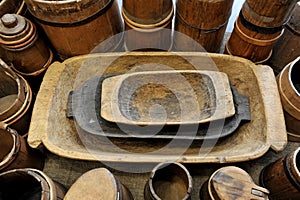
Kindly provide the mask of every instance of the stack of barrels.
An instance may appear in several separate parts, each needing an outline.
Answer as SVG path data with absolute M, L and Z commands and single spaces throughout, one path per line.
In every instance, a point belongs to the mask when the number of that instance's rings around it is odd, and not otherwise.
M 263 63 L 267 61 L 271 57 L 272 53 L 272 48 L 282 35 L 284 31 L 283 26 L 288 20 L 292 11 L 296 4 L 297 0 L 288 0 L 284 1 L 276 0 L 270 1 L 272 0 L 246 0 L 243 6 L 239 16 L 235 23 L 234 29 L 226 45 L 225 53 L 242 57 L 249 59 L 256 63 Z
M 174 49 L 180 51 L 198 51 L 204 48 L 207 52 L 219 52 L 224 36 L 224 35 L 231 12 L 233 0 L 209 0 L 211 1 L 203 0 L 178 0 L 176 10 L 174 41 Z
M 276 74 L 280 73 L 283 68 L 289 63 L 296 59 L 300 54 L 300 3 L 299 1 L 296 5 L 294 10 L 287 24 L 286 24 L 284 33 L 274 47 L 272 56 L 269 62 L 275 73 Z
M 172 0 L 158 0 L 154 1 L 142 0 L 137 1 L 133 0 L 123 0 L 123 4 L 122 13 L 124 19 L 126 32 L 125 41 L 125 49 L 130 51 L 135 50 L 150 50 L 148 49 L 157 50 L 170 50 L 172 46 L 172 31 L 171 31 L 174 8 Z

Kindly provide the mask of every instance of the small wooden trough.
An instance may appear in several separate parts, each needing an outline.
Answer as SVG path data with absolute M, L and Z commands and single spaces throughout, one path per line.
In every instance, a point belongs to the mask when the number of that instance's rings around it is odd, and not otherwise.
M 271 148 L 277 152 L 283 150 L 287 142 L 287 138 L 282 108 L 275 78 L 272 70 L 269 66 L 257 65 L 247 60 L 233 56 L 213 54 L 195 53 L 132 52 L 128 53 L 96 54 L 76 57 L 67 60 L 62 63 L 55 62 L 49 68 L 46 73 L 34 106 L 28 140 L 30 146 L 36 148 L 43 144 L 50 151 L 61 156 L 74 159 L 117 162 L 163 162 L 173 160 L 185 163 L 223 163 L 238 162 L 255 159 L 262 156 Z M 239 93 L 250 97 L 251 121 L 242 125 L 231 135 L 217 141 L 210 145 L 205 145 L 206 140 L 189 141 L 189 145 L 183 147 L 184 140 L 142 140 L 138 139 L 132 140 L 121 138 L 109 138 L 96 136 L 81 137 L 73 120 L 66 117 L 68 97 L 70 91 L 79 89 L 88 80 L 94 77 L 99 76 L 130 73 L 144 71 L 155 71 L 170 70 L 170 66 L 177 70 L 203 70 L 218 71 L 226 73 L 230 83 Z M 86 140 L 95 145 L 90 149 Z M 107 133 L 111 130 L 108 126 L 103 132 Z

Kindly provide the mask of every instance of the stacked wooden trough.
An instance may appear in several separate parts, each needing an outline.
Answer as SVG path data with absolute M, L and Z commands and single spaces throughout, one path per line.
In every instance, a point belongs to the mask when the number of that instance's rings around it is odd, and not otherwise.
M 224 37 L 234 0 L 179 0 L 175 3 L 170 0 L 124 0 L 122 8 L 117 0 L 60 0 L 56 1 L 40 0 L 0 0 L 0 199 L 68 199 L 124 199 L 168 200 L 191 199 L 300 199 L 300 77 L 299 14 L 300 4 L 296 0 L 270 1 L 246 0 L 235 22 L 235 27 L 228 40 Z M 219 53 L 223 46 L 227 55 Z

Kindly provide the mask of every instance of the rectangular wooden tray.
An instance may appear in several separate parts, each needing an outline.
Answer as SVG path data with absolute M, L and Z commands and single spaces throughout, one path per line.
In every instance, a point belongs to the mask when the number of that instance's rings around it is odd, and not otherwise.
M 282 108 L 274 75 L 272 70 L 269 66 L 256 65 L 251 62 L 241 58 L 217 54 L 192 53 L 138 52 L 136 53 L 122 53 L 96 54 L 71 58 L 62 63 L 55 62 L 49 68 L 46 73 L 35 103 L 28 138 L 28 142 L 31 147 L 36 148 L 43 144 L 50 151 L 61 156 L 74 159 L 97 161 L 122 162 L 161 162 L 171 160 L 186 163 L 225 163 L 251 160 L 262 156 L 271 148 L 277 152 L 283 150 L 287 142 L 287 138 Z M 87 149 L 87 141 L 78 134 L 73 120 L 66 118 L 67 103 L 69 92 L 80 88 L 84 82 L 93 77 L 108 74 L 118 74 L 142 71 L 165 70 L 163 66 L 173 66 L 177 70 L 192 70 L 196 68 L 202 70 L 218 70 L 227 74 L 230 82 L 240 93 L 249 96 L 252 120 L 242 126 L 233 134 L 218 141 L 196 141 L 186 146 L 177 141 L 168 146 L 165 142 L 155 141 L 155 142 L 139 140 L 127 142 L 126 139 L 116 139 L 109 142 L 96 138 L 88 137 L 89 142 L 96 143 L 97 148 Z

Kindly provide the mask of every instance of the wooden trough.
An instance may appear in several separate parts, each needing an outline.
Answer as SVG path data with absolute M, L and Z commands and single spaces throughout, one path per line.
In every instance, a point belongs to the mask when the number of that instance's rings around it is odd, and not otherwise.
M 132 52 L 126 53 L 96 54 L 71 58 L 62 63 L 55 62 L 49 68 L 46 73 L 35 103 L 28 139 L 29 146 L 36 148 L 43 144 L 50 151 L 61 156 L 75 159 L 86 160 L 120 162 L 163 162 L 173 159 L 185 163 L 221 163 L 238 162 L 255 159 L 262 156 L 271 148 L 277 152 L 283 150 L 287 142 L 287 138 L 282 108 L 274 75 L 270 67 L 260 65 L 256 65 L 249 61 L 241 58 L 226 55 L 195 53 Z M 201 146 L 206 141 L 191 141 L 186 147 L 182 147 L 183 140 L 176 140 L 175 146 L 166 146 L 171 140 L 164 141 L 138 140 L 112 139 L 108 144 L 105 137 L 90 136 L 83 138 L 78 134 L 74 121 L 66 117 L 68 95 L 70 91 L 78 89 L 88 80 L 95 76 L 130 73 L 140 71 L 169 70 L 171 66 L 176 70 L 218 70 L 227 74 L 229 81 L 240 93 L 250 97 L 251 122 L 243 124 L 234 134 L 215 142 L 215 145 Z M 86 142 L 95 142 L 96 147 L 91 149 Z

